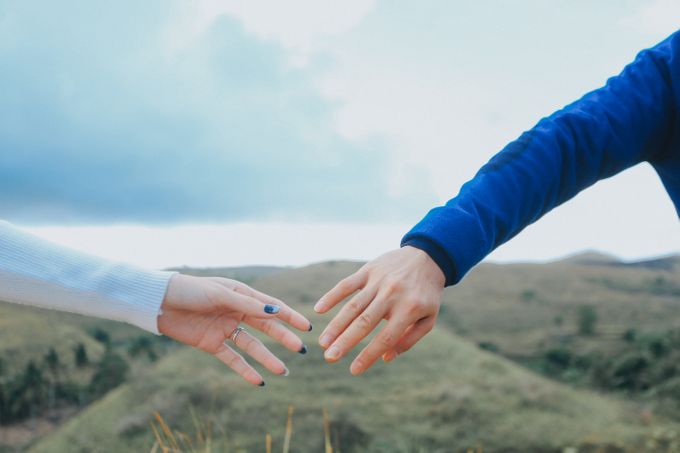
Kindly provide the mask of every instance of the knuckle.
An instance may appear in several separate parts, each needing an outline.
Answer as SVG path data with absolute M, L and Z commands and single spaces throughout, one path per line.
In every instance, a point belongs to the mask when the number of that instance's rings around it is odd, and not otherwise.
M 259 345 L 260 343 L 261 345 L 260 341 L 254 338 L 249 338 L 244 346 L 244 350 L 246 350 L 249 354 L 255 351 Z
M 421 314 L 427 311 L 427 306 L 426 302 L 419 298 L 414 298 L 409 302 L 408 307 L 408 313 L 412 315 L 416 315 Z
M 338 290 L 343 293 L 346 293 L 354 289 L 354 282 L 355 276 L 353 275 L 351 276 L 346 278 L 342 280 L 338 283 Z
M 230 354 L 226 361 L 225 361 L 228 366 L 232 368 L 236 368 L 238 365 L 240 357 L 236 355 L 232 354 Z
M 351 313 L 358 313 L 361 309 L 362 308 L 357 300 L 353 299 L 348 302 L 346 306 L 348 311 Z
M 402 291 L 403 289 L 403 284 L 399 279 L 392 277 L 388 277 L 390 278 L 387 278 L 384 285 L 386 289 L 389 293 L 397 293 Z
M 274 329 L 274 325 L 270 323 L 265 323 L 262 327 L 262 331 L 265 335 L 272 336 Z
M 364 312 L 357 317 L 357 323 L 359 328 L 364 329 L 369 329 L 372 325 L 372 317 Z
M 376 338 L 377 342 L 382 346 L 389 346 L 393 344 L 394 338 L 393 334 L 389 332 L 381 332 Z

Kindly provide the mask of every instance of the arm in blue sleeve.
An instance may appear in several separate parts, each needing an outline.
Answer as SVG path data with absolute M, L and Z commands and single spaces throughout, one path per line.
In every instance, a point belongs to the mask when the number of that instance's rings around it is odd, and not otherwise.
M 573 197 L 579 192 L 601 179 L 609 177 L 640 162 L 661 159 L 669 150 L 674 128 L 676 101 L 673 86 L 680 86 L 680 33 L 676 33 L 655 47 L 644 51 L 619 75 L 608 80 L 606 86 L 587 94 L 583 98 L 546 118 L 506 147 L 481 168 L 474 178 L 463 186 L 458 195 L 443 206 L 435 208 L 402 239 L 402 246 L 410 245 L 426 251 L 444 271 L 448 285 L 455 284 L 475 265 L 497 247 L 510 239 L 550 210 Z

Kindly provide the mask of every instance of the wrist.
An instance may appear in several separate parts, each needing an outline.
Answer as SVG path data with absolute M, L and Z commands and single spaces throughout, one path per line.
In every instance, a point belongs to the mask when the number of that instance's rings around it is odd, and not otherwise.
M 444 286 L 450 286 L 457 282 L 457 272 L 455 264 L 446 252 L 434 242 L 424 238 L 411 238 L 401 243 L 402 248 L 407 247 L 418 250 L 429 258 L 428 267 L 432 265 L 436 266 L 443 277 Z M 433 271 L 432 274 L 440 275 Z
M 409 245 L 404 245 L 402 248 L 409 251 L 411 253 L 416 257 L 418 268 L 424 272 L 428 280 L 437 286 L 443 289 L 446 285 L 446 276 L 444 272 L 435 260 L 425 251 L 419 248 Z

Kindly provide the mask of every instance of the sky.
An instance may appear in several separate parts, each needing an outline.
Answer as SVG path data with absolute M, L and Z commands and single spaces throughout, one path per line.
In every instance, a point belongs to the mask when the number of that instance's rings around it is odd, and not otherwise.
M 86 251 L 146 266 L 227 266 L 251 264 L 299 265 L 331 259 L 368 259 L 398 246 L 401 236 L 431 208 L 450 199 L 486 160 L 541 119 L 615 76 L 641 50 L 672 34 L 680 20 L 680 3 L 668 0 L 628 1 L 422 1 L 186 1 L 48 2 L 0 0 L 0 216 L 41 236 Z M 524 231 L 489 257 L 498 261 L 548 260 L 586 249 L 597 249 L 628 259 L 680 252 L 678 216 L 650 165 L 641 164 L 587 190 Z

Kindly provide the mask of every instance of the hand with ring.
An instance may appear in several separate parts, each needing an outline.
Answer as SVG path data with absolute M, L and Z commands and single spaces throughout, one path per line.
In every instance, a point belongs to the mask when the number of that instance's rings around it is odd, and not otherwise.
M 277 341 L 289 350 L 305 354 L 307 350 L 301 339 L 286 327 L 283 322 L 301 331 L 310 331 L 312 327 L 308 319 L 281 301 L 251 288 L 238 281 L 215 277 L 198 277 L 176 274 L 170 280 L 158 320 L 158 329 L 162 334 L 211 354 L 230 367 L 251 384 L 264 386 L 264 378 L 232 347 L 235 346 L 261 364 L 273 374 L 288 375 L 288 370 L 283 362 L 277 357 L 258 339 L 240 326 L 241 323 L 260 331 Z

